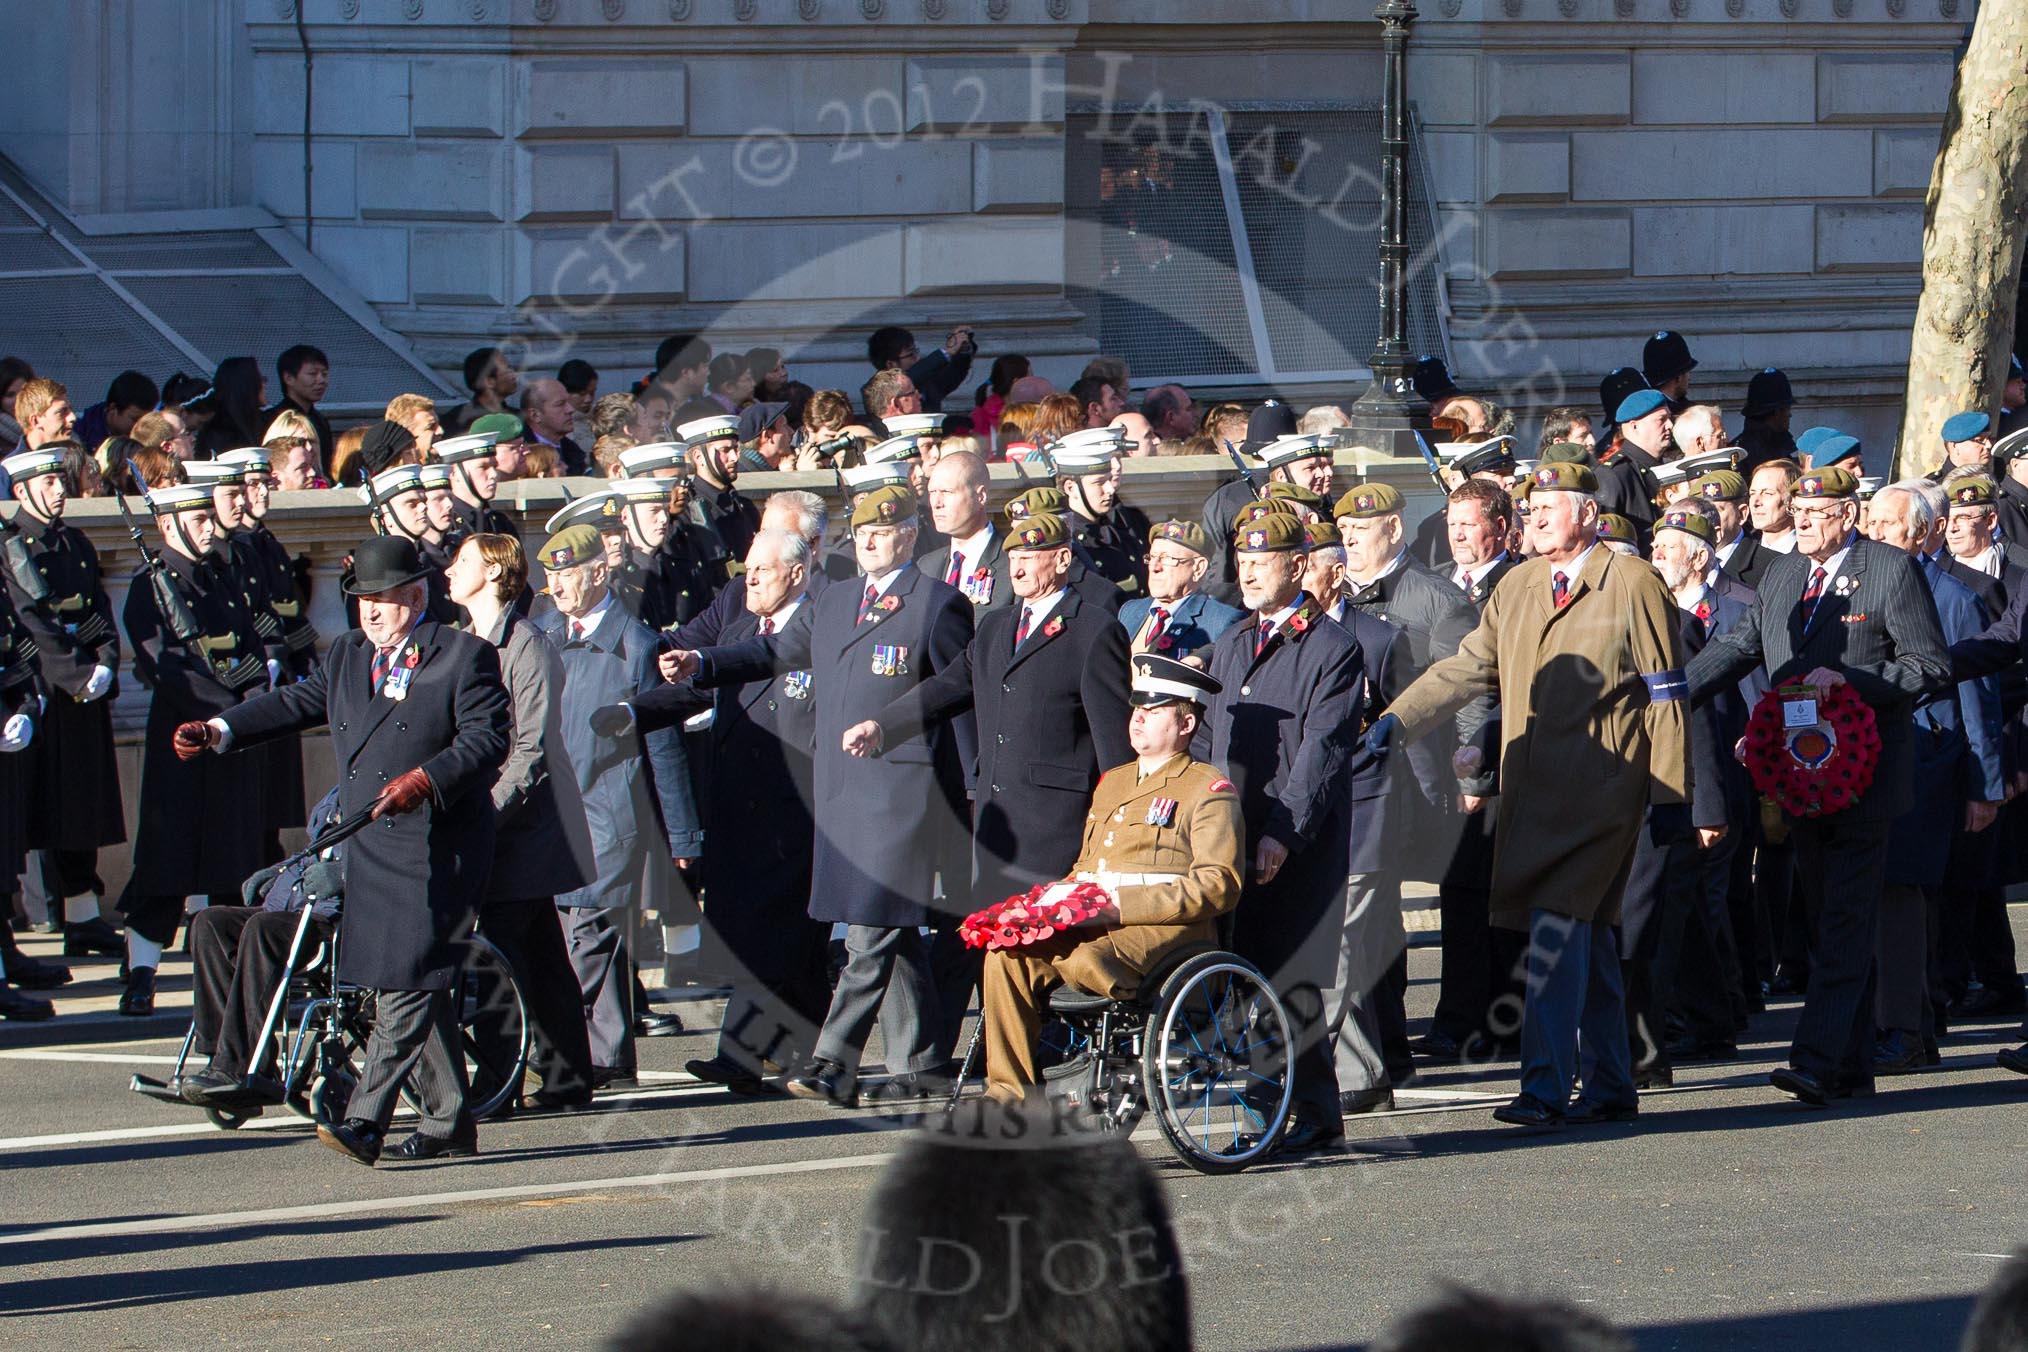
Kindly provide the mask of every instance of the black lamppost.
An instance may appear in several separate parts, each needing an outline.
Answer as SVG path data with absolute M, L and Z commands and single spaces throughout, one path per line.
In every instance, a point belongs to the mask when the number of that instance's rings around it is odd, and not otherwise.
M 1383 79 L 1381 114 L 1382 164 L 1382 205 L 1379 255 L 1381 282 L 1380 333 L 1370 362 L 1372 384 L 1348 412 L 1350 428 L 1359 442 L 1397 455 L 1416 456 L 1411 433 L 1430 429 L 1429 405 L 1414 390 L 1412 377 L 1415 361 L 1407 342 L 1407 237 L 1408 119 L 1405 72 L 1409 27 L 1419 15 L 1411 0 L 1380 0 L 1374 15 L 1382 23 Z

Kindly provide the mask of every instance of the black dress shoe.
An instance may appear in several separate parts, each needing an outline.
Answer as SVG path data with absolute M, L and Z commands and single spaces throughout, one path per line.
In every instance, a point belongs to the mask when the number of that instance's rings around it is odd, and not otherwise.
M 1779 971 L 1769 984 L 1768 993 L 1775 996 L 1804 994 L 1808 985 L 1807 973 L 1795 973 L 1785 969 Z
M 1331 1150 L 1344 1140 L 1345 1133 L 1341 1124 L 1326 1124 L 1298 1121 L 1288 1127 L 1275 1150 L 1277 1157 L 1291 1157 Z
M 1632 1078 L 1636 1090 L 1648 1090 L 1673 1087 L 1674 1082 L 1672 1065 L 1658 1063 L 1634 1071 Z
M 132 970 L 127 978 L 127 983 L 118 1003 L 118 1013 L 123 1016 L 138 1017 L 150 1017 L 154 1014 L 156 969 L 152 967 L 140 967 Z
M 640 1037 L 662 1037 L 679 1035 L 686 1030 L 679 1016 L 673 1013 L 648 1012 L 635 1020 L 635 1034 Z
M 1789 1067 L 1778 1067 L 1770 1073 L 1769 1080 L 1772 1086 L 1808 1105 L 1818 1107 L 1824 1107 L 1832 1096 L 1831 1090 L 1822 1082 L 1809 1073 Z
M 123 956 L 125 952 L 125 941 L 121 933 L 101 917 L 96 917 L 88 921 L 64 925 L 64 957 Z
M 592 1083 L 594 1090 L 637 1087 L 639 1082 L 637 1071 L 633 1068 L 609 1067 L 595 1067 L 592 1071 Z
M 852 1085 L 852 1074 L 838 1063 L 815 1059 L 801 1072 L 787 1079 L 784 1086 L 788 1093 L 799 1098 L 828 1102 L 836 1106 L 850 1108 L 858 1106 L 858 1097 Z
M 1508 1103 L 1493 1110 L 1495 1120 L 1505 1124 L 1535 1128 L 1556 1128 L 1564 1124 L 1565 1112 L 1524 1092 Z
M 1411 1042 L 1410 1047 L 1415 1054 L 1439 1062 L 1456 1062 L 1462 1058 L 1464 1045 L 1461 1040 L 1443 1031 L 1432 1029 L 1429 1033 Z
M 2025 1004 L 2022 989 L 2017 980 L 2011 988 L 1999 987 L 1986 987 L 1965 996 L 1955 1012 L 1971 1018 L 1983 1018 L 1998 1015 L 2010 1015 L 2023 1013 Z
M 364 1166 L 371 1167 L 375 1165 L 382 1152 L 384 1133 L 370 1121 L 359 1119 L 347 1119 L 337 1124 L 319 1124 L 317 1128 L 318 1139 L 329 1148 Z
M 861 1089 L 859 1096 L 862 1106 L 878 1106 L 897 1107 L 942 1102 L 950 1097 L 952 1081 L 932 1071 L 892 1076 Z
M 71 982 L 73 978 L 72 970 L 66 965 L 39 960 L 16 950 L 5 953 L 6 981 L 14 987 L 24 990 L 47 990 L 59 988 Z
M 195 1105 L 205 1105 L 207 1095 L 216 1090 L 237 1090 L 240 1082 L 235 1078 L 222 1072 L 207 1067 L 181 1077 L 175 1087 L 186 1102 Z
M 48 1020 L 54 1017 L 55 1009 L 50 1001 L 15 990 L 9 983 L 0 980 L 0 1018 L 27 1022 Z
M 1580 1099 L 1565 1113 L 1563 1121 L 1571 1125 L 1594 1125 L 1635 1121 L 1639 1114 L 1639 1103 L 1599 1103 Z
M 1733 1061 L 1739 1058 L 1738 1046 L 1733 1042 L 1703 1039 L 1691 1035 L 1669 1040 L 1666 1050 L 1672 1062 Z
M 590 1107 L 593 1102 L 593 1094 L 589 1091 L 574 1093 L 557 1092 L 545 1088 L 528 1095 L 528 1103 L 536 1108 L 551 1111 L 575 1111 Z M 496 1119 L 504 1114 L 496 1114 Z
M 1392 1110 L 1395 1105 L 1392 1086 L 1377 1086 L 1370 1088 L 1341 1093 L 1339 1101 L 1341 1112 L 1347 1116 L 1352 1116 Z
M 771 1092 L 764 1080 L 747 1068 L 722 1056 L 715 1056 L 708 1059 L 694 1059 L 685 1063 L 686 1070 L 700 1080 L 721 1085 L 734 1094 L 750 1097 L 762 1096 Z
M 1875 1075 L 1903 1075 L 1919 1072 L 1927 1067 L 1923 1043 L 1918 1035 L 1901 1030 L 1892 1030 L 1876 1044 L 1872 1059 L 1872 1068 Z
M 418 1162 L 444 1158 L 470 1157 L 478 1153 L 476 1132 L 469 1138 L 434 1136 L 416 1130 L 388 1152 L 390 1156 L 408 1162 Z
M 1997 1054 L 1996 1062 L 1999 1067 L 2020 1075 L 2028 1075 L 2028 1044 L 2019 1047 L 2004 1049 Z

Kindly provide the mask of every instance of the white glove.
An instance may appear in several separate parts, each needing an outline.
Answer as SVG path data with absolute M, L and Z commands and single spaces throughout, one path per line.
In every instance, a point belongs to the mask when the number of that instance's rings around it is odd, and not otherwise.
M 269 677 L 271 688 L 278 687 L 282 684 L 280 663 L 275 659 L 266 659 L 266 666 Z
M 84 688 L 81 702 L 91 702 L 104 696 L 109 689 L 114 678 L 114 672 L 112 668 L 102 664 L 94 668 Z
M 16 713 L 7 719 L 4 726 L 0 726 L 0 753 L 13 753 L 25 749 L 31 742 L 34 732 L 34 723 L 26 713 Z

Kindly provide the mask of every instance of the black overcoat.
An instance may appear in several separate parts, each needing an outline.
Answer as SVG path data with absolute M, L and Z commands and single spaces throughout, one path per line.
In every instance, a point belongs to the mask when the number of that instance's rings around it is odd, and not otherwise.
M 322 665 L 305 681 L 256 698 L 222 715 L 237 748 L 328 723 L 339 780 L 341 812 L 347 816 L 368 808 L 390 781 L 413 768 L 425 769 L 433 786 L 428 801 L 411 814 L 384 817 L 361 832 L 348 846 L 340 978 L 382 990 L 447 990 L 460 963 L 459 947 L 483 895 L 495 850 L 495 814 L 490 792 L 512 740 L 511 715 L 496 652 L 488 642 L 424 619 L 410 637 L 418 658 L 405 697 L 398 701 L 372 691 L 370 671 L 375 649 L 356 629 L 335 639 Z

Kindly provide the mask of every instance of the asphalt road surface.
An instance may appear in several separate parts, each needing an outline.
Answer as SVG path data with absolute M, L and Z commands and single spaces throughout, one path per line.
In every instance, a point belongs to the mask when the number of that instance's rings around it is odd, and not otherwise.
M 491 1349 L 592 1347 L 634 1308 L 676 1285 L 753 1282 L 841 1296 L 849 1288 L 864 1199 L 906 1124 L 784 1099 L 745 1101 L 689 1079 L 682 1062 L 709 1051 L 702 1033 L 642 1042 L 644 1082 L 586 1112 L 486 1124 L 478 1159 L 366 1170 L 317 1145 L 305 1123 L 278 1111 L 232 1134 L 127 1090 L 131 1073 L 167 1073 L 187 1018 L 187 963 L 167 966 L 162 1014 L 148 1022 L 113 1015 L 113 963 L 82 963 L 53 1023 L 0 1025 L 1 1343 L 42 1349 L 422 1347 Z M 1356 1347 L 1447 1279 L 1573 1298 L 1634 1331 L 1643 1351 L 1953 1347 L 1974 1297 L 2008 1252 L 2028 1241 L 2028 1081 L 1993 1068 L 1992 1052 L 2018 1038 L 2013 1020 L 1974 1024 L 1947 1040 L 1943 1070 L 1886 1082 L 1874 1101 L 1811 1112 L 1773 1093 L 1764 1074 L 1781 1059 L 1796 1006 L 1783 1001 L 1753 1024 L 1740 1062 L 1679 1068 L 1677 1089 L 1645 1095 L 1639 1123 L 1533 1137 L 1494 1125 L 1486 1109 L 1514 1092 L 1512 1064 L 1426 1071 L 1391 1114 L 1356 1121 L 1342 1154 L 1212 1179 L 1182 1169 L 1147 1124 L 1135 1139 L 1164 1181 L 1189 1258 L 1198 1345 L 1211 1349 Z M 1434 1000 L 1435 952 L 1414 950 L 1410 1015 L 1426 1016 Z M 700 1030 L 716 1007 L 699 1002 L 677 1007 Z

